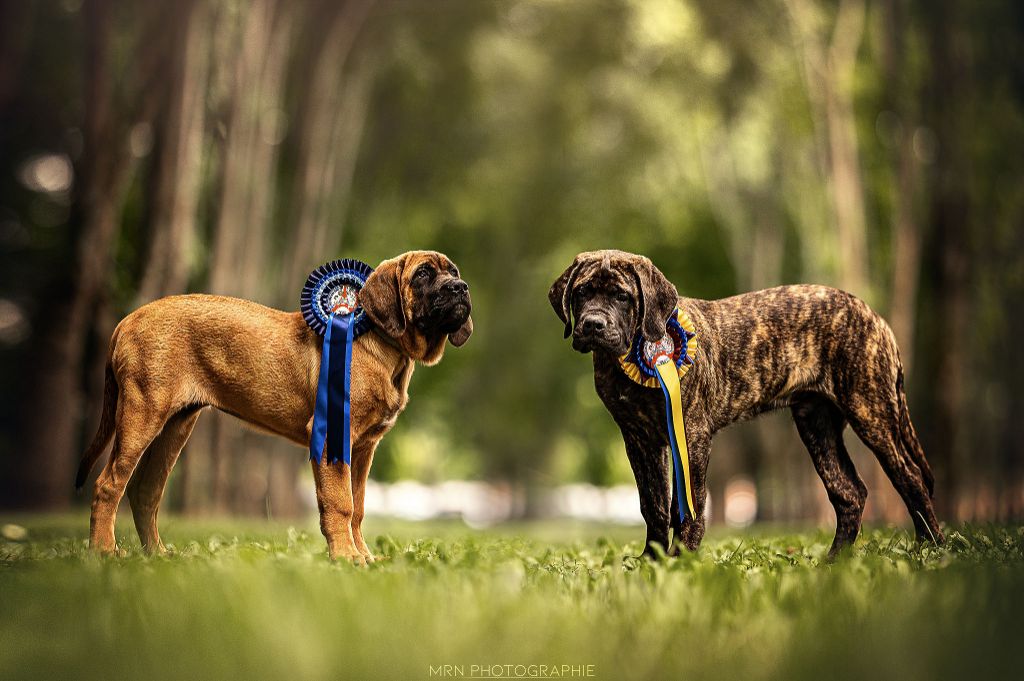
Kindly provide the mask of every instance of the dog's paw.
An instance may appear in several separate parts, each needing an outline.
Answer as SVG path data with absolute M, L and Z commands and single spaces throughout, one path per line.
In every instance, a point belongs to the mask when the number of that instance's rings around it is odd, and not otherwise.
M 118 547 L 107 549 L 94 549 L 92 553 L 102 558 L 124 558 L 128 557 L 128 552 L 126 549 Z
M 361 566 L 366 565 L 368 561 L 366 556 L 353 549 L 350 551 L 341 551 L 331 554 L 330 557 L 332 561 L 341 562 L 346 561 Z M 372 561 L 372 556 L 370 560 Z
M 160 557 L 167 556 L 171 553 L 167 547 L 161 542 L 153 546 L 147 545 L 143 545 L 143 550 L 146 555 Z
M 112 557 L 123 558 L 127 556 L 127 551 L 124 549 L 111 542 L 112 543 L 96 544 L 91 544 L 89 548 L 90 552 L 95 555 L 101 557 Z
M 643 552 L 638 558 L 645 559 L 651 561 L 657 562 L 665 560 L 670 554 L 667 554 L 663 544 L 655 542 L 648 543 Z

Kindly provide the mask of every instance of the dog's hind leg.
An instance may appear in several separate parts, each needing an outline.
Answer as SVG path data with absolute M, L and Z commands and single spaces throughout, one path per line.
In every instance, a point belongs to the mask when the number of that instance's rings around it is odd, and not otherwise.
M 114 444 L 109 459 L 96 481 L 90 521 L 90 548 L 102 553 L 111 553 L 116 549 L 114 523 L 118 506 L 133 473 L 143 454 L 162 429 L 166 415 L 145 399 L 136 386 L 122 386 L 121 398 L 118 405 Z
M 886 474 L 903 500 L 912 518 L 918 540 L 944 543 L 944 538 L 933 510 L 931 495 L 926 477 L 915 461 L 914 454 L 905 444 L 901 436 L 900 417 L 896 399 L 884 399 L 880 396 L 874 396 L 868 399 L 855 400 L 854 407 L 847 415 L 851 426 L 860 438 L 874 453 Z
M 814 466 L 826 489 L 829 499 L 835 510 L 837 527 L 835 537 L 829 552 L 829 559 L 833 558 L 844 548 L 853 544 L 859 533 L 867 494 L 866 486 L 856 470 L 844 444 L 842 435 L 847 421 L 838 408 L 828 399 L 817 396 L 808 396 L 792 405 L 792 414 L 801 439 L 811 456 Z
M 160 538 L 158 528 L 158 513 L 168 478 L 183 448 L 191 434 L 200 412 L 197 407 L 177 414 L 167 421 L 162 431 L 149 446 L 136 469 L 127 488 L 127 495 L 130 502 L 136 528 L 144 549 L 148 553 L 162 553 L 166 550 Z

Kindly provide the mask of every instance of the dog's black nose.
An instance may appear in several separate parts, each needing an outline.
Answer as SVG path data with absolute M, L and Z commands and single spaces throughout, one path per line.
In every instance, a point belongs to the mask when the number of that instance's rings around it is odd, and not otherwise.
M 462 280 L 454 280 L 445 284 L 443 288 L 447 292 L 453 294 L 462 294 L 467 293 L 469 288 L 467 283 Z
M 592 318 L 587 318 L 582 321 L 582 330 L 587 334 L 591 334 L 603 331 L 606 325 L 603 319 L 590 317 Z

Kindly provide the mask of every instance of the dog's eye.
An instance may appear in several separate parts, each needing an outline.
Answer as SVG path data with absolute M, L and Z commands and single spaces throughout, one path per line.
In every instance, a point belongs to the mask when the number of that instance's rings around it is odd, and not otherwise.
M 449 269 L 450 274 L 457 278 L 460 278 L 460 273 L 457 267 L 456 267 L 453 263 Z
M 618 290 L 615 294 L 615 299 L 620 302 L 628 302 L 630 298 L 629 294 L 623 290 Z
M 432 268 L 429 266 L 424 266 L 419 268 L 416 272 L 414 276 L 416 279 L 423 280 L 431 276 L 432 272 Z
M 589 284 L 585 284 L 576 289 L 576 293 L 578 297 L 583 298 L 588 297 L 591 293 L 591 287 Z

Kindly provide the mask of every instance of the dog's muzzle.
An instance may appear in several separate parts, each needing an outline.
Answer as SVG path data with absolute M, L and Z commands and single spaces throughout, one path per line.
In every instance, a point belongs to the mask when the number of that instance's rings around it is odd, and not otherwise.
M 573 332 L 572 346 L 574 350 L 585 353 L 592 351 L 595 347 L 622 354 L 620 348 L 623 344 L 623 336 L 605 316 L 598 314 L 588 314 L 579 319 Z
M 472 306 L 468 284 L 464 281 L 459 279 L 450 281 L 441 286 L 434 298 L 429 317 L 434 320 L 437 328 L 446 333 L 453 332 L 462 326 L 470 316 Z

